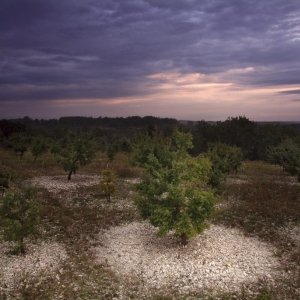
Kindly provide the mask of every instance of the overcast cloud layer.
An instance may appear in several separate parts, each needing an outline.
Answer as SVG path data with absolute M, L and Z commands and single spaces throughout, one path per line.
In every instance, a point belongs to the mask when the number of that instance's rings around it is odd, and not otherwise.
M 255 120 L 300 120 L 300 0 L 100 0 L 0 0 L 0 118 L 13 118 L 27 115 L 34 118 L 50 118 L 68 115 L 107 116 L 150 115 L 195 120 L 220 120 L 231 116 L 244 115 Z

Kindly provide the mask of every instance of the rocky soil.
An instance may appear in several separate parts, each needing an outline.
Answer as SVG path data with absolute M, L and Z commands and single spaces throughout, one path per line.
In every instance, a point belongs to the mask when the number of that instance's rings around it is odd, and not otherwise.
M 26 281 L 30 281 L 32 279 L 36 279 L 38 284 L 42 282 L 47 277 L 58 270 L 59 270 L 60 266 L 68 257 L 67 253 L 63 245 L 56 242 L 50 242 L 33 245 L 28 242 L 27 253 L 25 256 L 8 255 L 7 253 L 12 249 L 13 243 L 6 242 L 4 243 L 0 243 L 0 293 L 6 293 L 22 284 L 26 286 Z
M 191 240 L 187 247 L 181 247 L 171 233 L 168 237 L 157 238 L 155 229 L 148 223 L 134 222 L 111 228 L 100 233 L 98 240 L 90 242 L 94 245 L 91 249 L 91 259 L 95 258 L 96 262 L 114 271 L 122 279 L 130 283 L 130 279 L 137 281 L 146 295 L 148 289 L 154 289 L 160 291 L 173 289 L 181 293 L 210 290 L 217 292 L 230 292 L 239 291 L 242 286 L 250 288 L 260 280 L 265 280 L 276 285 L 276 278 L 284 276 L 281 272 L 282 266 L 280 260 L 276 255 L 276 248 L 254 237 L 246 237 L 241 231 L 211 224 L 208 230 Z M 24 256 L 7 256 L 7 251 L 12 248 L 10 243 L 0 243 L 0 295 L 16 287 L 27 278 L 40 278 L 41 283 L 45 276 L 57 273 L 63 262 L 69 259 L 63 243 L 51 242 L 44 242 L 36 245 L 28 244 L 28 254 Z M 77 193 L 76 189 L 82 186 L 91 186 L 99 183 L 100 177 L 96 175 L 75 175 L 69 183 L 65 176 L 46 176 L 33 179 L 32 184 L 44 187 L 59 198 L 65 195 L 68 203 L 72 204 L 71 198 Z M 281 229 L 282 236 L 289 236 L 299 247 L 300 243 L 300 227 L 291 225 Z M 128 205 L 133 206 L 131 199 L 117 199 L 108 205 L 118 205 L 124 208 Z M 128 180 L 123 183 L 130 185 L 136 181 Z M 118 299 L 122 299 L 121 293 Z
M 155 234 L 156 230 L 148 223 L 135 222 L 123 226 L 112 228 L 99 236 L 103 247 L 97 247 L 92 250 L 100 264 L 106 264 L 121 276 L 136 276 L 140 278 L 145 286 L 158 289 L 169 288 L 175 288 L 182 292 L 213 289 L 226 292 L 239 290 L 241 286 L 253 283 L 261 279 L 274 280 L 279 273 L 278 269 L 280 264 L 274 255 L 275 249 L 253 237 L 245 237 L 239 230 L 213 225 L 201 235 L 191 240 L 187 247 L 178 246 L 178 240 L 171 235 L 159 239 Z
M 53 193 L 56 193 L 63 190 L 77 190 L 75 189 L 81 186 L 89 186 L 99 184 L 100 176 L 96 175 L 73 175 L 72 180 L 68 181 L 66 176 L 44 176 L 36 178 L 30 181 L 33 185 L 40 186 L 45 188 L 49 191 Z

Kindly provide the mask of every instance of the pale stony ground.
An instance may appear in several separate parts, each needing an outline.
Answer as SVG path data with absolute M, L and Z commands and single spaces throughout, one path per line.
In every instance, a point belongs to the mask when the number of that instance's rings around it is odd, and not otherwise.
M 181 293 L 193 291 L 214 289 L 225 292 L 238 291 L 242 285 L 253 283 L 260 279 L 265 279 L 272 282 L 279 274 L 280 263 L 274 255 L 275 248 L 254 238 L 246 237 L 239 230 L 213 225 L 201 235 L 192 239 L 187 247 L 178 246 L 178 240 L 171 235 L 159 239 L 155 234 L 156 230 L 148 223 L 133 222 L 133 223 L 118 227 L 114 227 L 99 235 L 99 239 L 101 239 L 102 247 L 96 247 L 91 250 L 100 264 L 106 264 L 121 276 L 136 276 L 141 278 L 146 288 L 164 289 L 177 288 Z
M 35 245 L 28 243 L 27 252 L 25 256 L 8 255 L 7 252 L 12 249 L 13 244 L 6 242 L 4 243 L 0 243 L 0 292 L 6 293 L 18 287 L 23 283 L 26 287 L 26 282 L 33 278 L 37 279 L 36 285 L 40 283 L 47 277 L 59 270 L 62 263 L 68 259 L 68 256 L 66 251 L 64 245 L 56 242 L 44 242 L 38 245 Z
M 26 287 L 26 280 L 28 281 L 33 278 L 38 279 L 36 284 L 43 281 L 45 278 L 57 273 L 62 265 L 68 258 L 66 250 L 62 243 L 52 242 L 44 242 L 40 244 L 31 244 L 30 241 L 26 241 L 27 250 L 27 254 L 23 256 L 8 255 L 7 253 L 13 248 L 13 243 L 3 242 L 0 243 L 0 293 L 6 293 L 24 283 Z M 71 181 L 67 181 L 67 176 L 44 176 L 35 178 L 30 182 L 34 186 L 40 186 L 55 194 L 61 191 L 74 190 L 81 186 L 88 186 L 96 184 L 99 182 L 99 176 L 95 175 L 75 175 Z
M 79 187 L 82 186 L 89 186 L 97 184 L 99 184 L 100 178 L 100 176 L 96 175 L 73 175 L 71 180 L 69 181 L 67 180 L 67 176 L 65 175 L 63 176 L 44 176 L 36 178 L 35 178 L 30 182 L 34 185 L 39 186 L 46 188 L 49 192 L 56 193 L 62 190 L 74 190 Z
M 213 290 L 217 292 L 228 292 L 239 291 L 244 286 L 254 284 L 261 279 L 276 284 L 276 277 L 282 277 L 280 260 L 275 254 L 276 248 L 254 237 L 245 237 L 241 231 L 220 226 L 213 225 L 201 235 L 192 239 L 186 248 L 179 246 L 178 241 L 172 235 L 162 238 L 155 237 L 156 229 L 147 223 L 135 222 L 112 228 L 99 234 L 99 239 L 90 243 L 98 246 L 91 247 L 91 259 L 111 269 L 124 280 L 138 279 L 143 294 L 147 294 L 147 290 L 154 289 L 158 291 L 174 289 L 181 293 L 187 293 L 193 291 Z M 38 245 L 28 244 L 28 253 L 25 257 L 7 256 L 6 253 L 9 249 L 9 243 L 0 243 L 0 292 L 4 292 L 17 286 L 24 276 L 38 277 L 49 276 L 57 273 L 61 266 L 68 258 L 64 245 L 56 242 L 45 242 Z M 45 176 L 33 179 L 31 184 L 44 187 L 50 192 L 60 197 L 59 192 L 72 193 L 65 200 L 72 204 L 71 198 L 76 194 L 76 189 L 82 186 L 89 186 L 98 184 L 100 179 L 99 175 L 76 175 L 68 182 L 66 176 Z M 300 246 L 300 227 L 291 225 L 280 230 L 282 234 L 289 237 Z M 120 199 L 110 204 L 124 207 L 133 205 L 132 199 Z M 125 184 L 131 185 L 138 180 L 124 180 Z M 122 285 L 118 299 L 122 299 Z

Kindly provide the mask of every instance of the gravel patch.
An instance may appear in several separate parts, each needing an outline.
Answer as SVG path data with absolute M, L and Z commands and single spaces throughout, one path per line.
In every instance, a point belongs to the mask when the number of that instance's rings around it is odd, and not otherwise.
M 66 175 L 64 176 L 45 176 L 33 178 L 31 182 L 32 182 L 33 185 L 40 186 L 45 188 L 50 192 L 56 193 L 63 190 L 74 190 L 79 187 L 84 186 L 89 186 L 99 184 L 100 178 L 100 176 L 96 175 L 73 175 L 71 180 L 69 181 L 68 182 L 67 177 Z
M 93 248 L 92 251 L 99 263 L 107 265 L 121 277 L 128 276 L 137 276 L 147 287 L 156 289 L 175 288 L 181 293 L 187 293 L 192 291 L 215 290 L 227 292 L 239 291 L 243 284 L 253 283 L 260 279 L 266 279 L 272 282 L 276 276 L 280 263 L 274 255 L 275 249 L 269 245 L 253 237 L 246 237 L 239 230 L 226 228 L 221 226 L 213 225 L 201 235 L 199 235 L 191 240 L 187 247 L 180 247 L 177 239 L 172 235 L 160 238 L 155 235 L 156 229 L 148 223 L 134 222 L 123 226 L 111 228 L 99 236 L 102 246 Z
M 41 281 L 52 273 L 59 269 L 61 263 L 67 259 L 68 257 L 66 250 L 61 244 L 55 242 L 47 243 L 43 243 L 39 245 L 28 245 L 27 249 L 27 253 L 25 256 L 17 255 L 8 255 L 7 253 L 12 247 L 12 243 L 5 242 L 0 244 L 0 292 L 6 293 L 18 287 L 23 280 L 28 280 L 33 278 L 37 278 Z

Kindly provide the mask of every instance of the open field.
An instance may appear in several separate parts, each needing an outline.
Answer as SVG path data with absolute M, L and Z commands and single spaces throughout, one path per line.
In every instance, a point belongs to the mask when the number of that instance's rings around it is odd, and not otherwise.
M 116 194 L 109 203 L 101 193 L 99 187 L 100 173 L 107 165 L 107 160 L 104 154 L 98 154 L 96 160 L 90 165 L 79 169 L 69 183 L 66 175 L 50 155 L 33 163 L 32 157 L 26 156 L 21 160 L 1 149 L 2 167 L 13 170 L 14 179 L 11 189 L 16 189 L 22 185 L 36 185 L 40 214 L 39 231 L 27 240 L 28 249 L 26 256 L 15 256 L 6 254 L 12 244 L 0 243 L 0 299 L 166 299 L 254 299 L 258 300 L 277 299 L 300 299 L 300 188 L 295 178 L 288 176 L 279 168 L 260 162 L 245 162 L 237 175 L 229 177 L 224 186 L 224 191 L 217 204 L 215 213 L 210 223 L 210 229 L 191 240 L 187 247 L 181 247 L 176 239 L 169 235 L 163 238 L 156 237 L 154 228 L 140 220 L 134 205 L 134 185 L 141 174 L 141 170 L 130 167 L 125 155 L 118 155 L 110 166 L 119 175 L 116 181 Z

